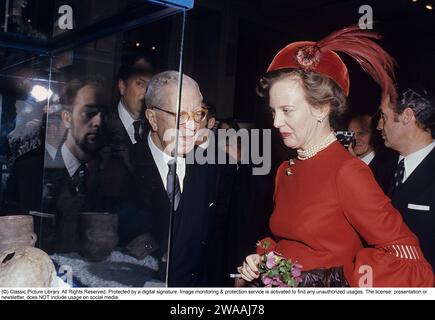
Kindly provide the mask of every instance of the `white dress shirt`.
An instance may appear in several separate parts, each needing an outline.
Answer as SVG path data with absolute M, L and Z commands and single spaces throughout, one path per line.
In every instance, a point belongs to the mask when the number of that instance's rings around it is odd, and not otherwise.
M 432 143 L 425 147 L 405 157 L 401 156 L 399 156 L 399 163 L 403 158 L 404 160 L 405 171 L 403 181 L 404 183 L 407 179 L 414 171 L 418 166 L 427 156 L 433 149 L 435 146 L 435 140 L 433 140 Z
M 54 160 L 56 157 L 57 152 L 57 148 L 56 148 L 48 143 L 46 141 L 45 148 L 46 150 L 52 160 Z
M 81 165 L 81 163 L 72 153 L 66 145 L 65 142 L 62 146 L 61 151 L 62 157 L 64 161 L 65 165 L 66 168 L 71 178 L 74 175 Z
M 118 113 L 121 121 L 128 134 L 130 139 L 133 144 L 136 144 L 137 142 L 134 136 L 134 128 L 133 123 L 136 121 L 127 110 L 123 104 L 121 100 L 120 100 L 118 104 Z
M 362 161 L 368 165 L 369 165 L 374 158 L 375 156 L 375 152 L 373 151 L 368 154 L 360 158 Z
M 148 144 L 152 154 L 154 160 L 156 164 L 162 180 L 164 186 L 167 191 L 167 175 L 169 171 L 168 164 L 169 160 L 174 160 L 174 157 L 169 156 L 169 155 L 162 151 L 156 146 L 152 140 L 151 133 L 148 136 Z M 185 175 L 186 168 L 185 159 L 181 157 L 177 157 L 177 167 L 176 171 L 179 181 L 180 189 L 182 193 L 183 190 L 183 183 Z

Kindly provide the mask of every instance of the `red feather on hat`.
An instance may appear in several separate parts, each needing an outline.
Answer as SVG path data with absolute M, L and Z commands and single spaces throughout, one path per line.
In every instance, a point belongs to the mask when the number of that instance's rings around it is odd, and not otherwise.
M 381 87 L 383 91 L 383 97 L 389 94 L 391 101 L 396 101 L 397 97 L 397 93 L 394 83 L 395 77 L 394 72 L 394 68 L 397 64 L 393 57 L 389 54 L 379 45 L 371 39 L 378 40 L 382 38 L 378 33 L 370 31 L 364 31 L 360 29 L 358 25 L 354 25 L 338 30 L 315 44 L 321 51 L 332 51 L 345 53 L 357 61 L 360 65 Z

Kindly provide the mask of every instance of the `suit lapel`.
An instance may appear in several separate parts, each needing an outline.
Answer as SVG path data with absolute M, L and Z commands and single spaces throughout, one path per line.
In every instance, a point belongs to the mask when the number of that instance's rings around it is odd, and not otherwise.
M 166 190 L 156 164 L 153 157 L 148 145 L 147 140 L 137 145 L 138 149 L 137 156 L 137 163 L 135 171 L 135 178 L 140 180 L 140 188 L 144 191 L 140 194 L 149 195 L 145 197 L 150 201 L 161 200 L 165 200 L 165 203 L 169 203 L 169 199 L 167 196 Z
M 109 138 L 112 143 L 119 145 L 128 145 L 129 147 L 133 145 L 129 136 L 119 116 L 117 108 L 111 113 L 111 114 L 109 122 L 109 134 L 110 134 Z
M 196 180 L 195 182 L 195 174 L 194 165 L 190 164 L 186 164 L 185 175 L 183 182 L 183 193 L 182 191 L 180 202 L 177 209 L 174 214 L 173 219 L 173 231 L 174 239 L 179 239 L 178 233 L 180 229 L 186 220 L 190 220 L 190 214 L 189 210 L 184 210 L 185 206 L 190 208 L 191 201 L 194 201 L 195 193 L 194 187 L 198 185 Z M 194 223 L 191 220 L 190 223 Z

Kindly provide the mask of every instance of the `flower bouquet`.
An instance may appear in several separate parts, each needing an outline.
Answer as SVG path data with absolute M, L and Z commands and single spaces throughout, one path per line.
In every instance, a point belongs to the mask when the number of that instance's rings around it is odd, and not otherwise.
M 258 268 L 261 275 L 260 278 L 265 287 L 297 287 L 300 282 L 302 282 L 301 272 L 302 266 L 299 264 L 285 258 L 280 254 L 274 251 L 266 252 L 270 245 L 269 241 L 265 241 L 261 244 L 257 244 L 264 249 L 264 254 L 260 256 L 260 261 Z

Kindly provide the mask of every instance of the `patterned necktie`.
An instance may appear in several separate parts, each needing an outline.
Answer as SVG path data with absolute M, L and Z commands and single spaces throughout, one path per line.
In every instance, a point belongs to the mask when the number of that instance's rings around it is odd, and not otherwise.
M 136 141 L 136 143 L 140 142 L 142 140 L 141 133 L 141 121 L 139 120 L 137 120 L 133 122 L 134 132 L 134 137 Z
M 168 166 L 169 170 L 167 176 L 167 193 L 171 203 L 172 205 L 172 201 L 175 201 L 174 205 L 173 203 L 174 210 L 177 210 L 181 197 L 181 191 L 178 176 L 176 173 L 175 162 L 175 160 L 171 160 L 168 162 Z
M 400 162 L 399 162 L 394 175 L 394 182 L 392 190 L 392 195 L 394 195 L 403 183 L 405 171 L 405 168 L 404 159 L 401 159 Z

